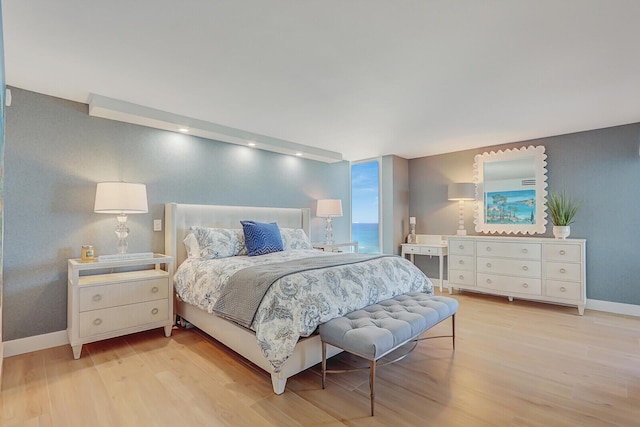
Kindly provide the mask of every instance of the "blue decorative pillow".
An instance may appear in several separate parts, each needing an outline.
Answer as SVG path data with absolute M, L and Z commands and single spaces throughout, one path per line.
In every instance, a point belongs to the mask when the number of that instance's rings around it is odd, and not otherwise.
M 262 255 L 274 252 L 283 251 L 283 244 L 280 231 L 277 223 L 263 223 L 252 221 L 240 221 L 243 227 L 245 240 L 247 251 L 249 256 L 253 256 Z

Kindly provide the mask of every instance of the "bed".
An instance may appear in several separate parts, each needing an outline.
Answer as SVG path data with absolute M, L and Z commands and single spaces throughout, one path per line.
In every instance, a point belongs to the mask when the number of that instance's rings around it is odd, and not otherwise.
M 264 340 L 259 344 L 260 331 L 256 332 L 210 312 L 210 309 L 188 303 L 178 296 L 176 300 L 176 315 L 197 327 L 267 372 L 271 375 L 273 389 L 276 394 L 283 394 L 288 378 L 320 362 L 322 357 L 320 338 L 316 333 L 306 337 L 296 337 L 290 353 L 282 364 L 276 364 L 266 357 Z M 240 221 L 248 219 L 265 223 L 276 222 L 280 228 L 303 229 L 308 237 L 310 226 L 310 209 L 249 207 L 178 204 L 172 203 L 165 205 L 165 252 L 175 258 L 177 276 L 183 263 L 186 269 L 193 260 L 188 258 L 183 241 L 194 226 L 234 229 L 240 228 Z M 428 293 L 433 293 L 433 287 L 430 281 L 409 262 L 399 257 L 387 257 L 370 263 L 402 263 L 403 274 L 405 269 L 411 273 L 414 287 L 419 286 L 422 280 L 424 290 Z M 232 257 L 239 262 L 251 258 L 257 259 L 262 257 Z M 340 349 L 330 348 L 328 358 L 338 353 Z M 318 258 L 323 258 L 321 252 L 317 250 Z M 277 257 L 280 254 L 269 254 Z

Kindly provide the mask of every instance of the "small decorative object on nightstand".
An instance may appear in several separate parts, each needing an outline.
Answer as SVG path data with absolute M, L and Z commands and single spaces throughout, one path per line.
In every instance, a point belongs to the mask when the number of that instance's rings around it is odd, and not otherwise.
M 316 249 L 329 252 L 334 252 L 339 251 L 339 248 L 343 247 L 347 247 L 352 248 L 353 252 L 358 253 L 358 242 L 354 241 L 355 242 L 348 242 L 330 243 L 320 242 L 312 243 L 312 246 Z
M 153 258 L 94 262 L 83 262 L 79 259 L 68 259 L 68 337 L 73 350 L 74 359 L 80 358 L 83 344 L 159 327 L 163 327 L 166 337 L 170 336 L 173 323 L 173 303 L 172 292 L 173 258 L 165 255 L 155 254 Z M 155 265 L 155 269 L 115 272 L 104 274 L 86 274 L 96 270 L 142 268 Z
M 407 238 L 407 243 L 411 244 L 415 244 L 416 242 L 416 217 L 411 217 L 409 218 L 410 232 Z

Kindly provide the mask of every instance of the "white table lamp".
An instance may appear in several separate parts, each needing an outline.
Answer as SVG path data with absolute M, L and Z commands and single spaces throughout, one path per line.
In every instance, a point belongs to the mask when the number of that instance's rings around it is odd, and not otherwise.
M 120 182 L 105 182 L 97 184 L 94 212 L 99 213 L 116 214 L 118 222 L 115 232 L 118 239 L 117 249 L 119 254 L 126 254 L 128 246 L 127 240 L 129 229 L 126 224 L 128 214 L 148 213 L 148 206 L 146 190 L 146 186 L 143 184 Z
M 341 217 L 343 214 L 341 200 L 339 199 L 322 199 L 317 201 L 317 208 L 316 215 L 319 217 L 325 217 L 327 222 L 325 232 L 326 230 L 325 238 L 327 244 L 333 244 L 332 227 L 332 217 Z
M 459 201 L 459 214 L 457 235 L 467 235 L 464 223 L 464 201 L 471 200 L 475 200 L 475 183 L 452 183 L 448 185 L 448 200 L 453 201 Z

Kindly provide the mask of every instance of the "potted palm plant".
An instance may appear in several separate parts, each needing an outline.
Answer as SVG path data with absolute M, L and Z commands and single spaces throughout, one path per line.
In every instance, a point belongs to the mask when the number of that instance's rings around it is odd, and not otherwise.
M 576 213 L 582 204 L 582 201 L 577 201 L 566 195 L 564 191 L 557 193 L 551 190 L 547 202 L 547 206 L 553 227 L 553 233 L 556 239 L 566 239 L 570 233 L 570 224 L 574 222 L 574 218 Z

